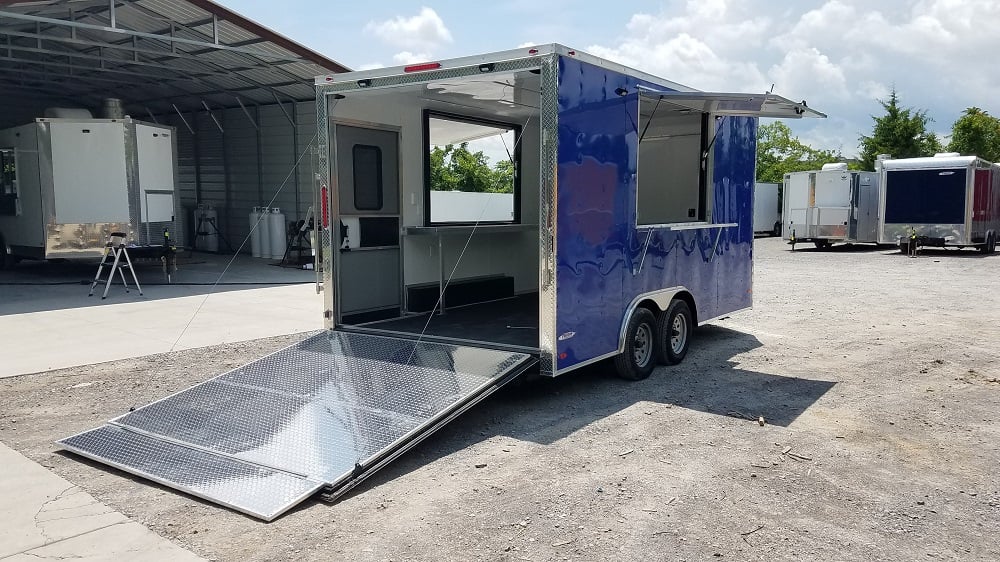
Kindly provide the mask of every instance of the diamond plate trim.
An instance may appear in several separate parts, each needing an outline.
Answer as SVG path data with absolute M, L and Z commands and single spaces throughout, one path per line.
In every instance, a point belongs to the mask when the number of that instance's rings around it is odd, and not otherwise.
M 369 86 L 361 88 L 355 80 L 317 85 L 317 96 L 318 100 L 332 93 L 346 92 L 354 90 L 366 90 L 403 85 L 437 81 L 459 77 L 481 75 L 477 65 L 432 71 L 427 71 L 373 78 L 368 79 Z M 538 68 L 546 58 L 551 58 L 551 56 L 537 56 L 494 63 L 493 73 L 506 72 Z
M 557 257 L 556 252 L 557 220 L 558 124 L 559 103 L 558 98 L 559 83 L 558 56 L 551 55 L 544 58 L 541 70 L 540 120 L 541 136 L 540 172 L 539 283 L 539 327 L 541 355 L 541 373 L 555 374 L 556 335 L 557 327 L 556 271 Z
M 331 331 L 319 333 L 295 345 L 111 420 L 108 426 L 59 442 L 73 451 L 189 492 L 199 482 L 183 481 L 176 463 L 194 459 L 195 469 L 210 474 L 211 462 L 205 456 L 241 467 L 246 466 L 284 475 L 327 485 L 342 485 L 381 464 L 387 453 L 397 451 L 441 426 L 441 422 L 500 384 L 532 358 L 525 354 L 387 337 Z M 244 506 L 241 489 L 201 487 L 191 493 L 225 505 Z M 131 441 L 142 441 L 136 451 L 123 452 L 112 449 L 118 445 L 132 447 Z M 92 432 L 97 438 L 82 438 Z
M 298 503 L 311 496 L 325 485 L 321 482 L 312 480 L 167 442 L 111 425 L 106 425 L 58 442 L 67 450 L 207 500 L 218 502 L 238 511 L 270 521 Z

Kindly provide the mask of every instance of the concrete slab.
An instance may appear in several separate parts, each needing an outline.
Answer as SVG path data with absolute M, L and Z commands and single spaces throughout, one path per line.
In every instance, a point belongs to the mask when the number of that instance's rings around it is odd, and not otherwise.
M 86 264 L 23 263 L 0 275 L 0 336 L 4 349 L 15 350 L 0 361 L 0 378 L 178 350 L 322 329 L 322 296 L 315 293 L 315 272 L 274 267 L 268 261 L 242 257 L 230 265 L 227 257 L 212 255 L 192 258 L 190 263 L 182 263 L 172 285 L 144 284 L 144 294 L 125 293 L 120 285 L 114 286 L 107 300 L 87 296 L 86 278 L 94 274 Z M 162 274 L 157 267 L 140 268 L 140 279 L 159 279 Z
M 4 466 L 0 486 L 0 530 L 0 560 L 7 562 L 45 559 L 104 560 L 170 560 L 193 561 L 202 559 L 101 503 L 78 487 L 61 478 L 4 445 L 0 443 L 0 466 Z
M 322 295 L 317 295 L 312 285 L 291 285 L 224 292 L 213 294 L 115 304 L 95 307 L 60 309 L 0 316 L 0 329 L 6 349 L 13 350 L 0 365 L 0 378 L 178 350 L 322 329 Z

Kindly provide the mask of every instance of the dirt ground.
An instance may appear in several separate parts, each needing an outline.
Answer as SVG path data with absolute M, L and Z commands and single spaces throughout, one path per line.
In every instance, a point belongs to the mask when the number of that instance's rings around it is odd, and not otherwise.
M 1000 554 L 1000 255 L 982 257 L 976 252 L 930 252 L 913 260 L 894 251 L 859 248 L 790 251 L 779 239 L 761 239 L 756 248 L 754 308 L 699 330 L 683 365 L 658 369 L 650 379 L 635 384 L 614 379 L 609 364 L 494 395 L 332 505 L 314 500 L 267 524 L 57 451 L 53 440 L 93 427 L 110 418 L 289 344 L 294 336 L 171 353 L 0 381 L 0 440 L 173 541 L 213 560 L 707 560 L 998 560 Z

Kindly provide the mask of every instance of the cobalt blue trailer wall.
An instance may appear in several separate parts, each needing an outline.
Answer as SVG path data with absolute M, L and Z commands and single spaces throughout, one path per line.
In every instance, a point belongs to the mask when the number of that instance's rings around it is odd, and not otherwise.
M 717 119 L 712 204 L 712 223 L 739 223 L 738 227 L 725 228 L 712 258 L 718 227 L 690 230 L 650 229 L 636 226 L 636 182 L 638 135 L 638 84 L 662 90 L 659 86 L 567 57 L 560 57 L 557 204 L 557 369 L 562 369 L 618 351 L 620 328 L 627 308 L 639 294 L 683 285 L 694 296 L 699 321 L 751 306 L 752 194 L 754 182 L 756 119 L 727 117 Z M 648 236 L 649 242 L 644 261 L 642 255 Z

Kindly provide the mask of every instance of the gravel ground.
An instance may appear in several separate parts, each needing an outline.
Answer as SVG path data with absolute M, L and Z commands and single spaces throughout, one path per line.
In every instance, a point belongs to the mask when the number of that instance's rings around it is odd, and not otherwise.
M 1000 255 L 983 257 L 973 252 L 929 252 L 913 260 L 893 251 L 858 248 L 790 252 L 779 239 L 758 239 L 753 309 L 700 329 L 683 365 L 658 369 L 650 379 L 635 384 L 614 379 L 610 365 L 597 365 L 575 374 L 497 393 L 332 505 L 311 500 L 269 525 L 57 451 L 51 442 L 287 345 L 302 336 L 290 336 L 147 357 L 1 380 L 0 440 L 173 541 L 215 560 L 594 560 L 599 559 L 862 560 L 1000 560 L 1000 447 Z

